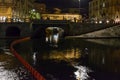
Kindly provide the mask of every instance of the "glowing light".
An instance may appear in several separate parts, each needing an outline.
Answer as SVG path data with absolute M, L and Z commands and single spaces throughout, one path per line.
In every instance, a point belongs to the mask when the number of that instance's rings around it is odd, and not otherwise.
M 99 22 L 95 21 L 96 24 Z
M 47 36 L 46 38 L 46 42 L 50 41 L 49 40 Z
M 6 20 L 6 16 L 0 16 L 0 22 L 5 22 Z
M 52 35 L 49 36 L 50 44 L 52 41 Z
M 105 58 L 103 56 L 102 60 L 102 64 L 105 64 Z
M 41 15 L 44 20 L 47 20 L 48 16 L 50 20 L 69 20 L 73 22 L 79 22 L 79 20 L 83 17 L 81 15 L 77 14 L 41 14 Z
M 38 52 L 34 52 L 33 55 L 33 63 L 35 66 L 37 59 L 36 57 L 37 53 Z
M 59 35 L 57 32 L 57 34 L 53 36 L 55 43 L 59 42 L 58 41 Z
M 12 71 L 7 70 L 3 67 L 0 67 L 0 72 L 1 70 L 0 75 L 0 80 L 15 80 L 13 79 L 19 80 L 19 79 L 16 73 Z M 0 62 L 0 65 L 4 65 L 8 63 L 3 62 Z
M 100 25 L 102 22 L 103 21 L 99 21 Z
M 33 12 L 35 12 L 35 9 L 32 9 Z
M 102 7 L 105 7 L 105 1 L 102 5 Z
M 78 69 L 75 73 L 74 71 L 75 76 L 77 80 L 86 80 L 90 77 L 89 76 L 87 73 L 91 72 L 90 71 L 87 67 L 81 66 L 73 66 Z
M 108 20 L 105 22 L 109 23 L 111 21 Z
M 115 20 L 115 23 L 119 23 L 120 21 L 119 17 L 118 19 L 117 17 Z

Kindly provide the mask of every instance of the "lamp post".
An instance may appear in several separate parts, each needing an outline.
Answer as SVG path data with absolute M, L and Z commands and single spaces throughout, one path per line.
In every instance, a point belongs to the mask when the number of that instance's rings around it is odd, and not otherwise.
M 80 0 L 78 0 L 78 2 L 79 8 L 78 6 L 79 12 L 78 12 L 80 16 Z M 79 17 L 79 22 L 81 19 L 79 15 Z
M 78 0 L 79 6 L 79 15 L 80 13 L 80 0 Z

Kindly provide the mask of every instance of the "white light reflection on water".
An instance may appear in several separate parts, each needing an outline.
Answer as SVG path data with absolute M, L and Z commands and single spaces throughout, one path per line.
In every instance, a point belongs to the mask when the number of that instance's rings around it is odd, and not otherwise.
M 1 65 L 0 70 L 0 80 L 19 80 L 19 79 L 16 73 L 11 70 L 10 71 L 5 69 L 2 65 L 3 65 L 7 64 L 3 62 L 0 62 L 0 67 Z
M 31 80 L 32 78 L 31 74 L 27 71 L 23 65 L 20 65 L 22 64 L 18 62 L 14 56 L 10 55 L 9 55 L 4 52 L 6 54 L 2 54 L 1 52 L 0 57 L 0 80 Z M 9 53 L 8 51 L 7 53 Z
M 78 70 L 74 72 L 76 79 L 77 80 L 87 80 L 89 77 L 88 73 L 92 71 L 87 68 L 88 67 L 83 66 L 79 65 L 81 66 L 73 66 Z
M 37 52 L 34 52 L 33 55 L 33 65 L 36 65 L 37 57 L 36 59 Z

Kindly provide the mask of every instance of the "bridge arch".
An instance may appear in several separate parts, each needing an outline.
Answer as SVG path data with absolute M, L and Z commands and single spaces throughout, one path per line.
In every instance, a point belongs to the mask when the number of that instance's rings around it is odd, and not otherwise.
M 21 30 L 16 26 L 11 26 L 7 28 L 6 31 L 6 37 L 20 37 Z
M 61 36 L 63 36 L 64 32 L 65 32 L 63 28 L 57 27 L 47 27 L 46 29 L 46 33 L 48 33 L 48 35 L 51 34 L 56 34 L 57 33 Z

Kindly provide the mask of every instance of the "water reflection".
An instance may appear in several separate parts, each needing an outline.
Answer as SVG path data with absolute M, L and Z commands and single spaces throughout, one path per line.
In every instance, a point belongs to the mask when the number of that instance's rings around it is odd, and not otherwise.
M 86 39 L 86 40 L 94 43 L 106 45 L 118 47 L 117 46 L 119 47 L 120 45 L 119 39 Z
M 33 55 L 33 65 L 36 65 L 37 57 L 36 59 L 37 52 L 34 52 Z
M 80 66 L 73 66 L 78 69 L 77 70 L 77 71 L 74 72 L 76 79 L 77 80 L 88 80 L 88 79 L 90 76 L 88 74 L 90 71 L 87 67 L 79 65 Z
M 65 60 L 68 59 L 66 60 L 71 59 L 79 59 L 81 55 L 80 52 L 80 50 L 78 49 L 68 49 L 65 51 L 52 50 L 49 55 L 49 59 L 54 59 Z M 48 60 L 48 57 L 47 58 Z
M 38 43 L 36 40 L 31 46 L 30 44 L 26 42 L 21 44 L 21 46 L 17 48 L 21 55 L 36 69 L 43 75 L 45 76 L 46 80 L 119 80 L 120 78 L 119 76 L 120 72 L 120 47 L 118 44 L 116 47 L 116 41 L 119 41 L 114 39 L 112 40 L 114 45 L 108 45 L 111 40 L 109 42 L 109 39 L 103 41 L 107 43 L 108 44 L 103 44 L 89 41 L 85 40 L 77 39 L 66 39 L 60 42 L 59 39 L 57 44 L 58 46 L 57 48 L 53 48 L 49 47 L 44 49 L 40 45 L 38 39 Z M 34 50 L 31 49 L 36 49 Z M 30 42 L 31 44 L 31 41 Z M 36 45 L 33 45 L 34 44 Z
M 37 62 L 36 64 L 37 60 L 42 60 L 40 59 L 45 60 L 51 60 L 64 61 L 71 63 L 70 64 L 74 63 L 74 60 L 79 59 L 81 56 L 81 51 L 77 48 L 75 49 L 68 49 L 64 51 L 63 49 L 63 51 L 55 49 L 57 50 L 54 49 L 54 50 L 41 51 L 43 50 L 39 49 L 41 50 L 37 52 L 33 52 L 32 56 L 33 64 L 36 65 L 37 65 Z
M 39 64 L 41 63 L 41 59 L 46 61 L 48 60 L 58 65 L 71 65 L 75 70 L 72 71 L 73 74 L 71 74 L 73 78 L 74 75 L 74 79 L 71 79 L 72 80 L 106 80 L 119 80 L 120 78 L 120 77 L 116 76 L 120 73 L 120 58 L 120 46 L 117 46 L 116 48 L 116 43 L 114 46 L 114 42 L 112 46 L 110 45 L 108 45 L 109 41 L 108 41 L 109 39 L 106 40 L 107 44 L 104 44 L 104 45 L 99 43 L 99 44 L 95 42 L 90 42 L 85 40 L 75 39 L 67 39 L 63 41 L 61 42 L 63 43 L 59 43 L 59 47 L 55 49 L 46 49 L 46 51 L 40 50 L 39 48 L 37 56 L 37 61 L 40 61 Z M 55 78 L 55 75 L 53 75 L 55 73 L 51 73 L 49 72 L 49 76 L 50 75 Z M 50 67 L 51 64 L 47 63 L 47 67 L 48 66 Z M 51 65 L 53 65 L 51 70 L 52 70 L 55 68 L 53 64 Z M 66 75 L 70 78 L 71 78 L 70 75 Z M 56 78 L 59 80 L 61 80 L 61 78 Z M 64 62 L 65 60 L 65 63 L 64 64 L 60 62 Z M 61 69 L 62 73 L 63 72 L 65 71 Z M 114 40 L 111 40 L 116 42 L 115 38 Z M 62 80 L 66 80 L 64 79 L 62 78 Z M 57 72 L 58 70 L 55 69 Z M 37 62 L 36 65 L 38 65 Z M 106 78 L 103 77 L 106 76 Z M 78 64 L 80 65 L 75 65 Z M 42 64 L 41 66 L 43 66 Z M 62 66 L 61 68 L 63 68 Z M 66 74 L 68 74 L 67 72 Z M 110 78 L 109 76 L 110 74 Z M 49 68 L 48 70 L 49 71 Z

